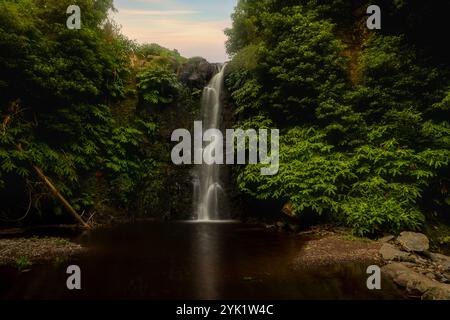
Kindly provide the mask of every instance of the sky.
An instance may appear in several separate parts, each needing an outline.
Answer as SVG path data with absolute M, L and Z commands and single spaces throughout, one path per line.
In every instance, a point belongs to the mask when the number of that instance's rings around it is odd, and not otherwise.
M 111 14 L 115 21 L 122 26 L 122 33 L 131 39 L 136 40 L 140 43 L 157 43 L 170 49 L 176 49 L 185 57 L 201 56 L 212 62 L 223 62 L 228 60 L 225 48 L 226 37 L 223 32 L 224 29 L 231 26 L 231 15 L 238 0 L 115 0 L 114 5 L 118 12 Z

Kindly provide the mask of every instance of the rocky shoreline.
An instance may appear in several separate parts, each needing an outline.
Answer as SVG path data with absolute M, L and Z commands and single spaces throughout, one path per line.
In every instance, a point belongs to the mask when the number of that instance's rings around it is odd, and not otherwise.
M 301 235 L 310 235 L 310 239 L 294 261 L 294 268 L 299 269 L 306 267 L 330 266 L 343 263 L 357 263 L 372 264 L 380 266 L 383 275 L 392 281 L 405 292 L 405 296 L 412 299 L 435 300 L 450 300 L 450 257 L 442 254 L 430 252 L 429 240 L 424 234 L 412 232 L 403 232 L 397 237 L 390 235 L 377 240 L 364 239 L 351 236 L 348 230 L 326 226 L 318 226 L 306 231 L 294 233 Z M 286 229 L 280 225 L 273 225 L 280 230 Z
M 380 248 L 379 253 L 385 264 L 382 268 L 382 273 L 392 279 L 396 284 L 405 289 L 408 296 L 412 298 L 419 298 L 425 300 L 450 300 L 450 257 L 429 251 L 429 240 L 424 234 L 411 232 L 402 232 L 398 237 L 390 236 L 378 240 L 384 244 Z

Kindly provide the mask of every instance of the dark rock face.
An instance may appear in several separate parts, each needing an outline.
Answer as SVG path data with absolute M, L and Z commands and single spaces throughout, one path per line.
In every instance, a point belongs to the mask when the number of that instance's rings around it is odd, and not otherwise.
M 178 71 L 178 77 L 179 81 L 191 88 L 203 89 L 208 83 L 217 71 L 217 65 L 209 63 L 206 59 L 198 57 L 190 59 L 182 65 Z

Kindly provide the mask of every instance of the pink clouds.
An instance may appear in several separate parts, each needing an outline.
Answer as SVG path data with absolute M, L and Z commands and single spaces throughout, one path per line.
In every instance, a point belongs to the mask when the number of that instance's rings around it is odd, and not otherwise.
M 231 25 L 231 20 L 223 20 L 219 21 L 204 19 L 197 19 L 197 11 L 193 10 L 153 10 L 131 9 L 122 9 L 118 7 L 119 12 L 111 14 L 115 21 L 122 25 L 122 32 L 130 38 L 136 40 L 141 43 L 157 43 L 165 47 L 172 49 L 176 49 L 183 55 L 187 57 L 198 56 L 202 56 L 212 62 L 223 62 L 229 59 L 225 52 L 225 45 L 226 37 L 222 31 Z

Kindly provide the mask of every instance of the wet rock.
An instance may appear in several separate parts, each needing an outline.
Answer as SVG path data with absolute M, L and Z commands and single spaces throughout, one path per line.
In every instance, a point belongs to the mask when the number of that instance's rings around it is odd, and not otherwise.
M 397 239 L 400 244 L 408 251 L 421 252 L 425 251 L 429 249 L 429 241 L 427 237 L 423 234 L 422 233 L 406 232 L 402 232 L 398 238 Z
M 413 257 L 408 253 L 400 250 L 399 250 L 394 246 L 390 244 L 385 243 L 381 248 L 379 251 L 380 254 L 383 259 L 389 261 L 396 261 L 415 262 Z
M 450 300 L 450 285 L 437 282 L 432 280 L 426 276 L 414 271 L 403 264 L 399 263 L 392 263 L 382 267 L 382 272 L 389 277 L 400 286 L 404 287 L 411 296 L 421 296 L 422 299 L 433 300 Z

